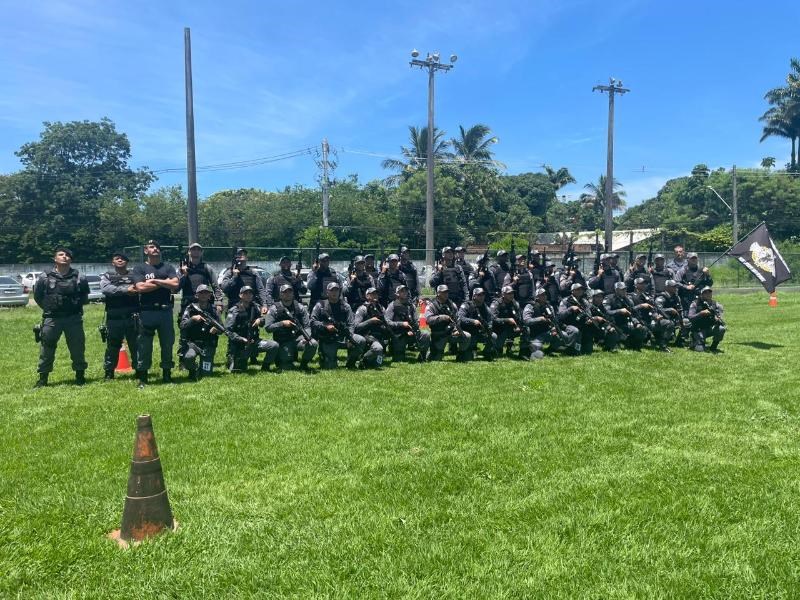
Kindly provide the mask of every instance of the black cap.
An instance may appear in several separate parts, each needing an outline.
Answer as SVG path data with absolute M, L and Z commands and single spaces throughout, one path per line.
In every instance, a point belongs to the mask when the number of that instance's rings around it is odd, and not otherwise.
M 122 258 L 127 262 L 129 261 L 129 258 L 123 250 L 116 250 L 112 255 L 112 259 L 117 257 L 121 257 Z
M 455 246 L 455 251 L 458 252 L 463 252 L 465 251 L 463 246 L 457 246 L 456 248 Z
M 161 250 L 161 246 L 159 242 L 153 239 L 149 239 L 145 244 L 145 246 L 154 246 Z
M 238 247 L 235 252 L 235 256 L 247 256 L 247 252 L 246 248 Z
M 64 252 L 70 259 L 73 259 L 73 254 L 71 250 L 63 246 L 60 246 L 55 249 L 54 254 L 56 254 L 60 252 Z
M 202 245 L 197 242 L 193 242 L 195 243 L 190 244 L 188 248 L 190 250 L 193 248 L 197 248 L 201 250 L 203 250 L 203 249 Z
M 289 256 L 283 255 L 285 256 L 281 256 L 279 260 L 279 263 L 285 262 L 286 261 L 291 262 L 291 258 Z

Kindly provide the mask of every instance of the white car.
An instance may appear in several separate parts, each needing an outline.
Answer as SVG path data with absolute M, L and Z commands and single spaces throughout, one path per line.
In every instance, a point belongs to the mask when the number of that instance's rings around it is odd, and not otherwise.
M 34 272 L 29 272 L 25 274 L 21 274 L 18 276 L 19 282 L 23 287 L 26 293 L 32 292 L 36 279 L 44 272 L 38 271 Z
M 29 299 L 28 293 L 24 290 L 23 286 L 12 277 L 6 276 L 0 276 L 0 306 L 27 306 Z

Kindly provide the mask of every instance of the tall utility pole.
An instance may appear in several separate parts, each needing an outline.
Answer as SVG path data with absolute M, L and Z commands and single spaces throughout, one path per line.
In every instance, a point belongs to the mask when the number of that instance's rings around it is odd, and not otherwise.
M 322 199 L 323 221 L 323 227 L 329 227 L 329 185 L 328 172 L 329 164 L 328 160 L 329 152 L 329 145 L 326 137 L 324 138 L 321 145 L 322 151 L 322 168 L 323 172 L 322 179 Z
M 193 109 L 193 97 L 190 30 L 187 26 L 184 30 L 185 56 L 185 79 L 186 113 L 187 159 L 188 194 L 187 216 L 188 226 L 188 238 L 189 244 L 199 241 L 199 228 L 197 198 L 196 169 L 194 122 Z
M 456 54 L 450 55 L 450 64 L 440 64 L 440 56 L 438 52 L 432 54 L 428 53 L 425 60 L 418 60 L 419 53 L 416 49 L 411 52 L 412 59 L 409 65 L 428 70 L 428 116 L 426 157 L 427 169 L 426 210 L 425 232 L 426 264 L 432 268 L 434 261 L 434 152 L 433 148 L 434 140 L 434 75 L 437 70 L 448 72 L 452 68 L 457 59 Z
M 631 90 L 622 87 L 622 82 L 610 77 L 609 85 L 606 86 L 602 85 L 594 86 L 593 91 L 607 92 L 609 100 L 608 121 L 607 164 L 607 169 L 604 190 L 604 194 L 605 244 L 607 252 L 611 252 L 613 243 L 613 210 L 612 206 L 613 190 L 613 140 L 614 118 L 614 100 L 615 94 L 624 94 Z
M 736 166 L 733 164 L 732 171 L 732 210 L 733 224 L 732 229 L 733 245 L 737 244 L 739 240 L 738 231 L 738 212 L 737 189 L 737 179 Z

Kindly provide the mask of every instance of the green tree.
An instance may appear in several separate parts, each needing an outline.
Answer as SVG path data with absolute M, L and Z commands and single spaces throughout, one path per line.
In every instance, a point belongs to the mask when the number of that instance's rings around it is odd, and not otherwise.
M 427 126 L 420 129 L 414 126 L 409 126 L 409 146 L 401 146 L 402 159 L 386 159 L 381 163 L 383 168 L 398 172 L 388 177 L 383 181 L 388 185 L 395 185 L 407 179 L 417 171 L 426 167 L 428 132 Z M 434 128 L 433 147 L 434 162 L 443 159 L 452 158 L 453 155 L 449 152 L 450 142 L 446 140 L 444 131 Z
M 761 167 L 768 171 L 774 167 L 776 163 L 775 157 L 766 157 L 762 158 L 761 163 Z
M 548 179 L 553 186 L 556 192 L 563 187 L 572 183 L 576 183 L 575 179 L 566 167 L 562 167 L 557 170 L 548 165 L 543 165 Z
M 580 199 L 584 204 L 591 204 L 600 215 L 604 214 L 606 204 L 605 191 L 606 176 L 601 175 L 597 183 L 588 183 L 584 185 L 584 189 L 588 190 L 588 193 L 581 194 Z M 623 210 L 626 206 L 625 200 L 626 194 L 621 188 L 623 187 L 621 183 L 615 179 L 612 186 L 613 191 L 611 199 L 611 203 L 612 211 L 616 211 Z
M 463 162 L 477 162 L 495 165 L 493 158 L 494 154 L 490 148 L 499 141 L 496 136 L 491 136 L 491 130 L 486 124 L 477 124 L 465 130 L 463 126 L 459 125 L 459 137 L 451 139 L 450 144 L 453 148 L 456 159 Z

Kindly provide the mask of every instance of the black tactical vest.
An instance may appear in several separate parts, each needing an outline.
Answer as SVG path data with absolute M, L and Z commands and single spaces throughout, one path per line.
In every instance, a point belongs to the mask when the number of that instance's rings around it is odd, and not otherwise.
M 199 285 L 206 285 L 210 286 L 212 282 L 206 264 L 201 262 L 197 266 L 190 263 L 187 266 L 187 272 L 185 277 L 182 281 L 182 285 L 181 289 L 182 295 L 182 302 L 186 304 L 190 303 L 195 294 L 195 291 Z
M 138 294 L 126 294 L 122 295 L 105 296 L 105 305 L 107 313 L 119 313 L 128 312 L 132 313 L 138 311 L 139 307 L 139 298 Z M 125 275 L 121 275 L 115 271 L 108 271 L 105 275 L 109 282 L 115 286 L 120 286 L 124 285 L 129 286 L 133 285 L 133 281 L 130 272 Z
M 79 274 L 77 270 L 71 269 L 65 277 L 58 277 L 52 272 L 46 273 L 45 292 L 43 302 L 43 311 L 46 316 L 67 316 L 83 313 L 83 306 L 79 283 Z

